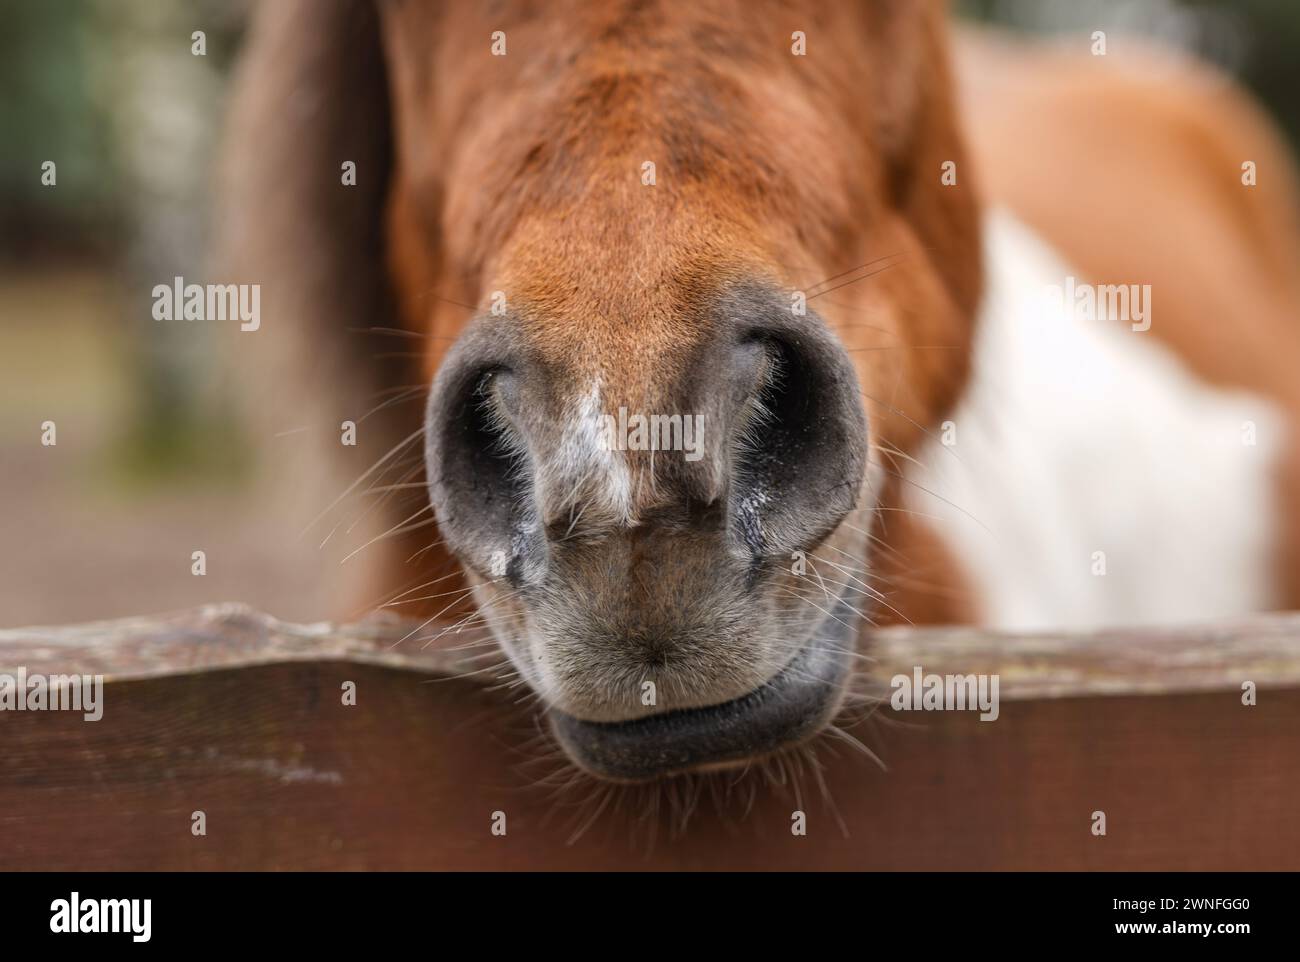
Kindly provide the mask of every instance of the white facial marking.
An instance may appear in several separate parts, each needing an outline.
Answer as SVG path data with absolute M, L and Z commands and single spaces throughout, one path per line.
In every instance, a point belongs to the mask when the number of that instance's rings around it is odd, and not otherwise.
M 593 516 L 629 525 L 633 519 L 631 472 L 625 454 L 611 447 L 604 428 L 600 381 L 593 381 L 589 389 L 575 401 L 570 417 L 565 418 L 561 433 L 559 457 L 540 459 L 537 463 L 549 464 L 545 475 L 537 480 L 544 517 L 548 518 L 574 505 Z

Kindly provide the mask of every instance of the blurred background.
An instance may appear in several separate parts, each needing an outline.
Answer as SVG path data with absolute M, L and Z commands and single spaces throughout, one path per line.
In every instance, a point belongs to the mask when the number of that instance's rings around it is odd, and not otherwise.
M 313 621 L 336 611 L 332 574 L 356 542 L 320 547 L 321 533 L 302 529 L 327 503 L 287 503 L 269 479 L 287 471 L 312 473 L 298 412 L 284 411 L 284 429 L 267 439 L 241 413 L 239 371 L 226 362 L 206 322 L 170 324 L 152 320 L 152 286 L 178 275 L 203 284 L 213 212 L 213 180 L 227 91 L 249 4 L 223 0 L 0 0 L 0 364 L 0 627 L 94 619 L 168 610 L 209 601 L 240 600 L 284 618 Z M 961 17 L 1037 34 L 1139 34 L 1200 55 L 1234 74 L 1261 99 L 1294 145 L 1300 144 L 1300 3 L 1295 0 L 962 0 L 954 5 Z M 190 573 L 195 549 L 207 553 L 207 575 Z M 42 445 L 42 423 L 55 422 L 57 444 Z M 192 53 L 194 31 L 204 31 L 204 55 Z M 54 184 L 42 183 L 45 162 L 54 162 Z

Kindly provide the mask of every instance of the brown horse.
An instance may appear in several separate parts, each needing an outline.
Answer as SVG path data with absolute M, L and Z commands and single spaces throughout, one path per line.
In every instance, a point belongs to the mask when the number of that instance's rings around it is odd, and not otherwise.
M 981 236 L 976 166 L 1000 202 L 1030 219 L 1065 192 L 1058 182 L 998 178 L 1025 134 L 970 83 L 957 96 L 943 4 L 878 0 L 825 4 L 772 2 L 450 3 L 285 0 L 265 6 L 254 31 L 235 110 L 232 237 L 265 290 L 262 353 L 283 382 L 306 354 L 341 417 L 373 407 L 375 392 L 428 384 L 426 408 L 387 406 L 394 452 L 423 442 L 428 496 L 438 524 L 392 541 L 388 588 L 433 585 L 431 616 L 471 603 L 543 706 L 567 755 L 588 771 L 625 781 L 744 762 L 807 740 L 834 719 L 860 663 L 854 642 L 871 623 L 1015 619 L 1024 599 L 998 600 L 998 583 L 1032 584 L 1010 565 L 1043 568 L 1039 558 L 994 554 L 999 570 L 981 571 L 980 547 L 927 525 L 916 491 L 970 514 L 1003 517 L 983 493 L 1011 494 L 1011 521 L 1039 534 L 1057 523 L 1018 465 L 961 406 L 973 370 L 1001 385 L 1021 365 L 980 347 L 976 321 L 986 274 L 997 292 L 1046 283 L 1053 273 L 999 273 L 981 258 L 1036 257 L 1019 226 Z M 1253 195 L 1228 189 L 1237 168 L 1177 167 L 1174 156 L 1139 180 L 1055 158 L 1114 205 L 1141 205 L 1154 176 L 1205 215 L 1196 237 L 1219 244 L 1227 277 L 1184 277 L 1193 290 L 1150 329 L 1179 351 L 1197 318 L 1195 286 L 1264 298 L 1234 321 L 1258 333 L 1227 377 L 1298 411 L 1293 378 L 1250 372 L 1296 362 L 1294 225 L 1270 221 L 1260 194 L 1290 199 L 1289 172 L 1280 160 Z M 1192 388 L 1143 375 L 1167 363 L 1079 328 L 1070 344 L 1117 377 L 1120 390 L 1178 400 Z M 1078 260 L 1080 278 L 1106 284 L 1116 264 L 1085 256 L 1094 209 L 1083 209 L 1058 233 L 1042 218 L 1031 221 Z M 1124 282 L 1164 278 L 1180 251 L 1143 246 L 1159 225 L 1128 225 Z M 1155 142 L 1179 139 L 1171 92 L 1163 102 L 1109 104 Z M 392 362 L 365 332 L 393 328 L 414 336 L 419 356 Z M 1230 98 L 1213 109 L 1238 117 L 1239 151 L 1276 149 Z M 1030 599 L 1051 613 L 1055 588 L 1088 578 L 1091 549 Z M 1015 56 L 970 46 L 973 81 L 1010 69 Z M 970 507 L 935 490 L 945 456 L 982 476 L 953 484 Z M 1235 418 L 1226 398 L 1200 394 L 1195 409 Z M 1267 247 L 1272 258 L 1240 268 L 1225 256 Z M 1041 373 L 1069 367 L 1059 354 L 1026 365 Z M 1283 428 L 1261 408 L 1258 427 L 1272 440 Z M 1104 419 L 1078 430 L 1110 436 Z M 1225 610 L 1248 595 L 1224 593 Z

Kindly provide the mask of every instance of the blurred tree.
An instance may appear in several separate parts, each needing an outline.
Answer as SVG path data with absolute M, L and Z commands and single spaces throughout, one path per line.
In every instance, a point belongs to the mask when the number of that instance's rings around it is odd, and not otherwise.
M 0 88 L 0 144 L 0 256 L 8 260 L 32 260 L 59 254 L 103 253 L 119 216 L 118 198 L 111 186 L 109 137 L 110 121 L 94 100 L 88 77 L 101 53 L 93 27 L 94 13 L 89 0 L 60 0 L 56 2 L 3 1 L 0 5 Z M 41 186 L 41 164 L 48 160 L 56 162 L 57 188 Z
M 221 475 L 242 464 L 243 456 L 226 403 L 216 383 L 211 330 L 203 324 L 165 324 L 151 319 L 152 288 L 177 276 L 206 283 L 208 219 L 212 195 L 212 165 L 221 137 L 226 82 L 246 13 L 243 4 L 220 0 L 0 0 L 0 138 L 0 262 L 41 268 L 54 285 L 72 261 L 112 277 L 123 299 L 102 305 L 102 323 L 120 330 L 121 360 L 129 370 L 136 405 L 110 452 L 137 477 L 196 470 L 202 475 Z M 56 163 L 57 185 L 41 184 L 43 162 Z M 204 56 L 192 52 L 192 34 L 205 32 Z M 50 317 L 50 337 L 62 336 L 56 317 Z

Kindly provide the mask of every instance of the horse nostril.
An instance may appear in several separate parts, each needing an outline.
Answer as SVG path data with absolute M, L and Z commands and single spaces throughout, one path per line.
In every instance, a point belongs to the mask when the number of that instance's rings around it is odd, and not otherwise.
M 845 351 L 828 331 L 810 328 L 798 331 L 760 332 L 752 336 L 764 345 L 769 365 L 767 378 L 751 402 L 754 412 L 737 448 L 732 506 L 737 533 L 755 557 L 785 554 L 821 539 L 838 525 L 856 503 L 867 455 L 867 427 L 853 367 Z
M 515 373 L 501 359 L 484 352 L 473 337 L 456 346 L 433 382 L 425 426 L 425 451 L 430 497 L 441 533 L 458 556 L 484 578 L 516 580 L 534 542 L 530 492 L 533 476 L 527 448 L 512 423 L 507 410 L 516 387 Z

